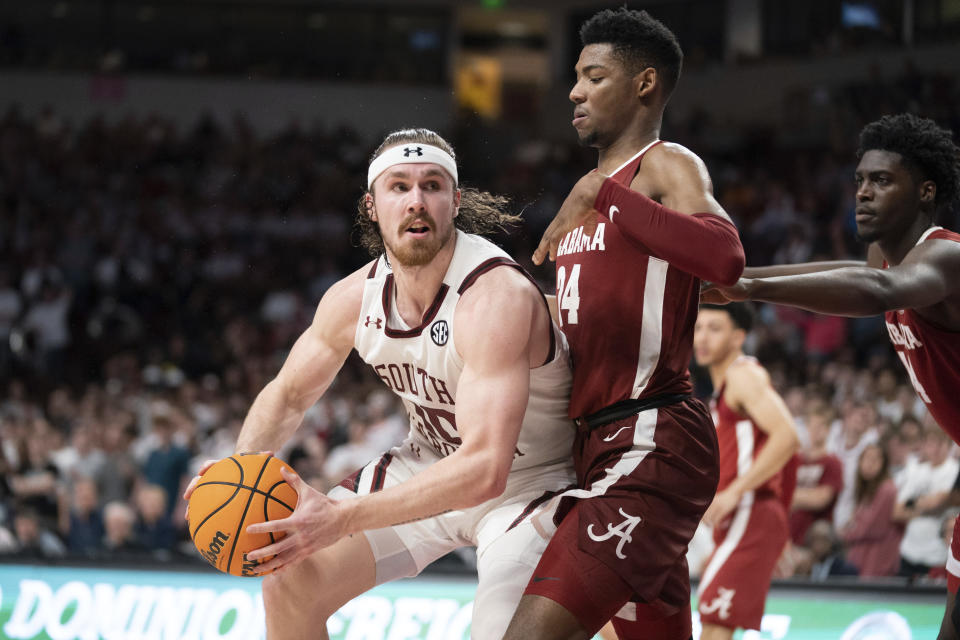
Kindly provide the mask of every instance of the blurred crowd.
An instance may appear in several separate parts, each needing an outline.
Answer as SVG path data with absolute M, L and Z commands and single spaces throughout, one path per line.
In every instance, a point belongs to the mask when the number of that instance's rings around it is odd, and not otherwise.
M 239 114 L 228 124 L 204 116 L 183 132 L 159 114 L 77 122 L 51 108 L 33 116 L 12 108 L 0 116 L 0 466 L 0 551 L 21 557 L 196 558 L 185 527 L 182 488 L 204 460 L 230 455 L 250 402 L 276 372 L 328 286 L 370 259 L 353 243 L 353 221 L 369 154 L 379 140 L 353 130 L 294 122 L 277 136 L 261 137 Z M 760 357 L 789 405 L 804 443 L 791 515 L 793 543 L 781 562 L 781 575 L 817 578 L 839 574 L 941 579 L 951 527 L 958 466 L 956 448 L 930 420 L 895 359 L 881 318 L 846 320 L 764 305 L 748 349 Z M 853 152 L 859 127 L 885 112 L 912 109 L 960 132 L 957 79 L 924 75 L 907 65 L 900 74 L 874 85 L 804 90 L 785 100 L 782 129 L 764 132 L 747 123 L 715 122 L 705 109 L 664 125 L 664 137 L 687 145 L 702 155 L 711 171 L 717 196 L 740 228 L 750 265 L 863 256 L 853 228 Z M 447 136 L 458 150 L 463 182 L 510 196 L 526 222 L 495 238 L 552 292 L 552 273 L 529 263 L 532 246 L 576 179 L 594 166 L 595 155 L 574 145 L 571 134 L 550 138 L 505 129 L 465 116 Z M 400 405 L 354 355 L 330 390 L 308 413 L 296 437 L 278 453 L 317 488 L 327 489 L 404 436 L 407 422 Z M 693 370 L 699 395 L 711 393 L 705 372 Z M 956 229 L 955 211 L 943 221 Z M 866 89 L 884 100 L 864 99 Z

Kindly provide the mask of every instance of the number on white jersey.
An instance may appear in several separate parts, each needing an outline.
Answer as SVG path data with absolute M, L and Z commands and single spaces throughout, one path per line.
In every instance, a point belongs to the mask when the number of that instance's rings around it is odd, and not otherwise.
M 897 353 L 904 365 L 908 373 L 911 382 L 917 394 L 924 402 L 929 404 L 931 401 L 925 390 L 917 378 L 909 359 L 904 351 L 897 351 Z
M 561 327 L 565 324 L 578 324 L 578 309 L 580 305 L 579 284 L 580 271 L 581 265 L 578 263 L 572 266 L 569 281 L 567 281 L 565 266 L 560 266 L 557 273 L 557 292 L 560 321 Z M 567 313 L 566 323 L 564 322 L 563 313 L 565 309 Z

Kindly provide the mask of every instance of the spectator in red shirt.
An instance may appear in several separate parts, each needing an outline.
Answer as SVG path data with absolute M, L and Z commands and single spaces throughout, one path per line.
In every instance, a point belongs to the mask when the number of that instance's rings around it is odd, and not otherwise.
M 808 415 L 806 421 L 809 445 L 801 452 L 800 464 L 797 470 L 797 480 L 790 512 L 790 524 L 791 538 L 794 544 L 803 545 L 807 530 L 814 521 L 823 519 L 832 522 L 834 505 L 837 497 L 843 487 L 842 463 L 838 457 L 828 453 L 826 445 L 833 413 L 826 407 L 812 410 Z

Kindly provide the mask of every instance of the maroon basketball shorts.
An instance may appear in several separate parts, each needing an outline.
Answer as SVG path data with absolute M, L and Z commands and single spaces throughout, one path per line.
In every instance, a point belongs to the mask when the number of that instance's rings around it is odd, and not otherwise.
M 690 585 L 685 553 L 700 520 L 714 496 L 718 480 L 718 452 L 715 428 L 705 406 L 695 398 L 653 409 L 591 429 L 580 429 L 573 449 L 580 489 L 562 493 L 558 515 L 565 515 L 524 592 L 553 599 L 575 615 L 585 630 L 594 634 L 612 617 L 621 639 L 686 640 L 690 637 Z
M 698 591 L 698 607 L 701 622 L 731 628 L 760 629 L 765 602 L 774 568 L 789 538 L 789 527 L 786 512 L 781 500 L 775 496 L 756 497 L 749 491 L 741 500 L 730 518 L 714 531 L 715 549 L 703 572 Z

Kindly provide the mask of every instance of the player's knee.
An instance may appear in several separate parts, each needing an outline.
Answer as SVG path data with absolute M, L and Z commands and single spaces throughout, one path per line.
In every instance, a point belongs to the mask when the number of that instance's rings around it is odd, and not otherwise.
M 323 578 L 311 565 L 310 561 L 304 561 L 292 566 L 286 567 L 281 571 L 266 576 L 262 583 L 262 593 L 265 610 L 269 615 L 280 617 L 291 615 L 301 616 L 308 611 L 313 620 L 326 620 L 337 610 L 338 604 L 325 597 L 333 589 L 325 589 Z

